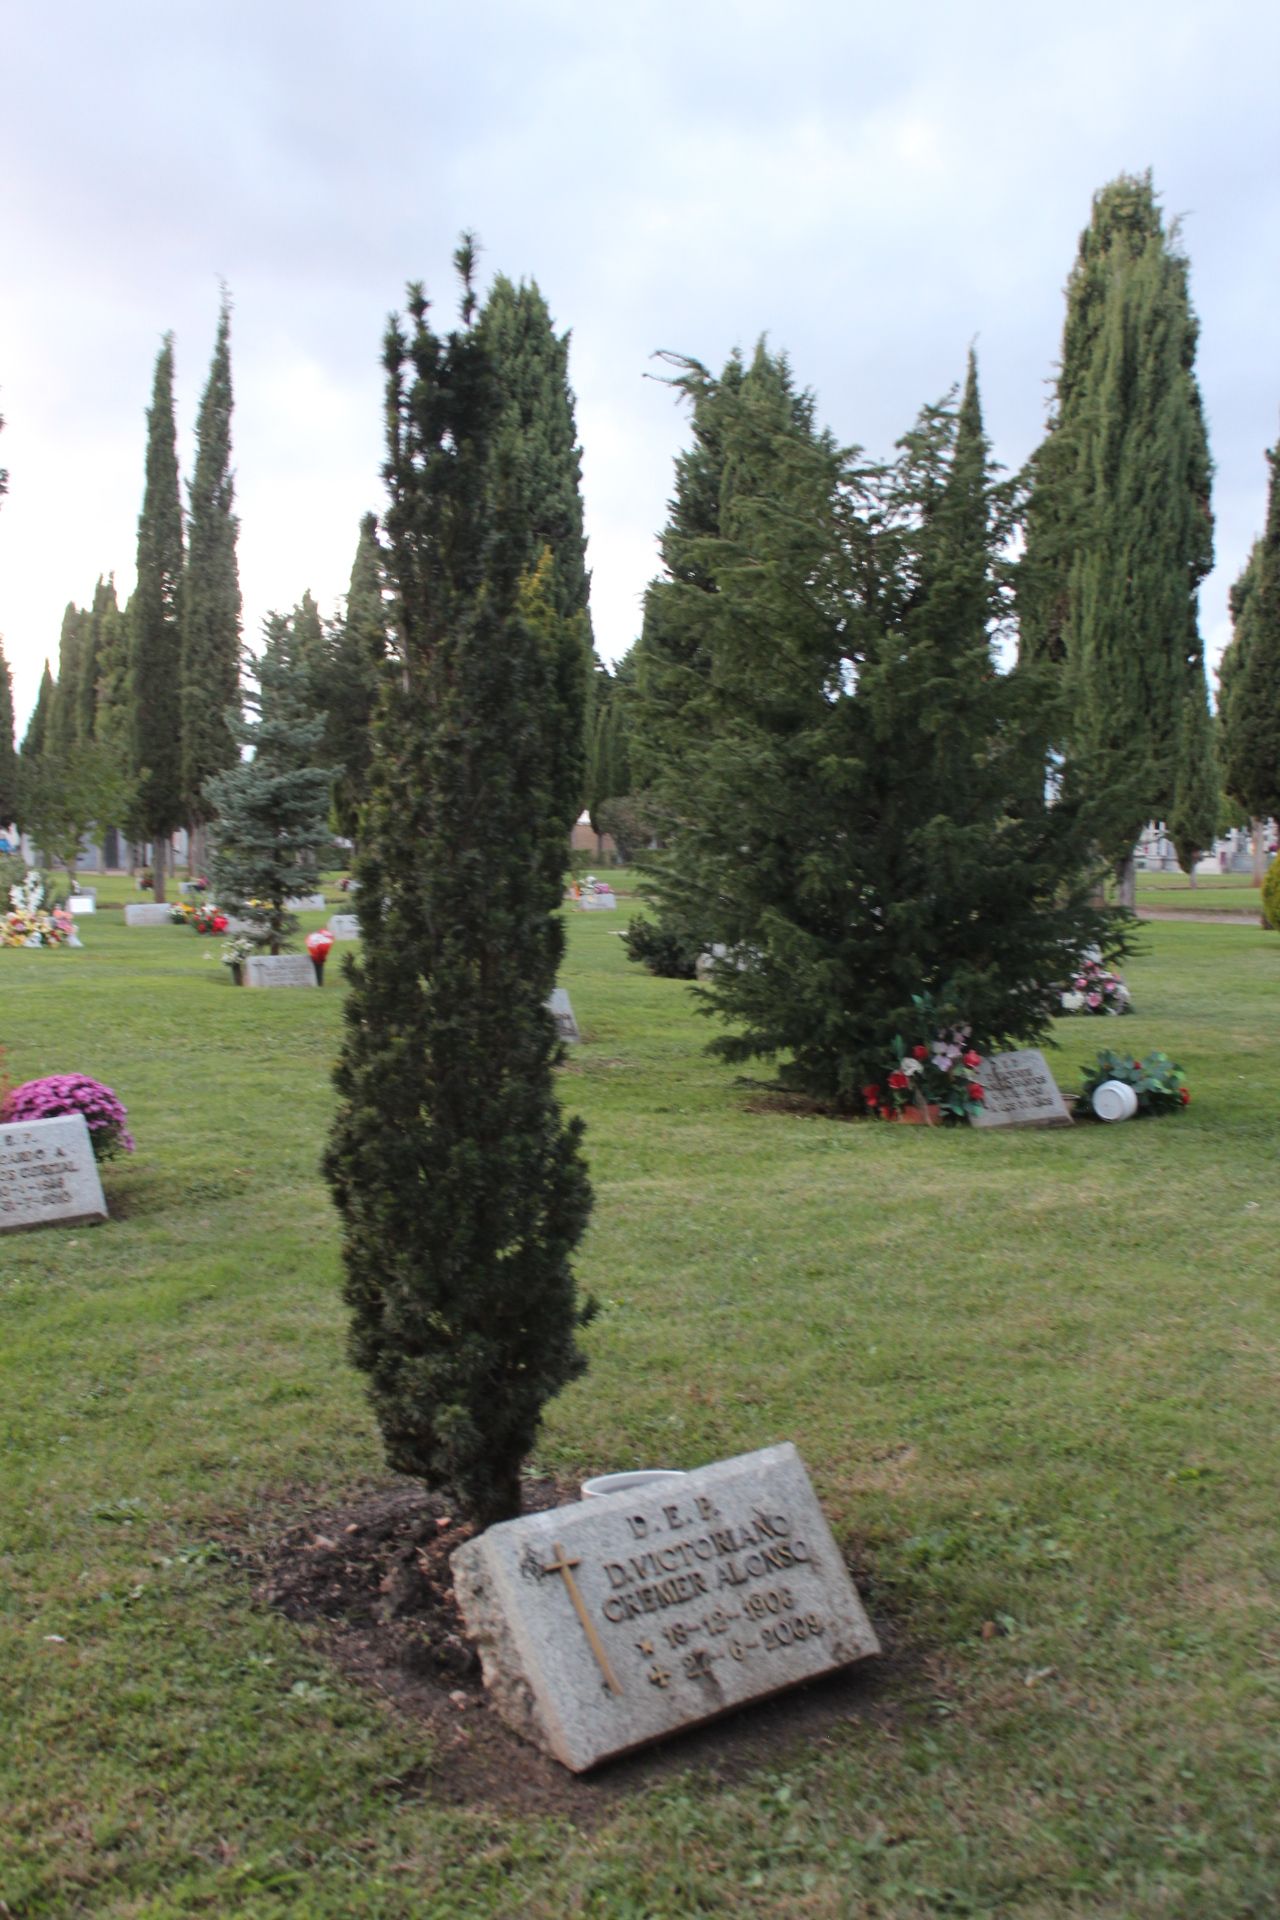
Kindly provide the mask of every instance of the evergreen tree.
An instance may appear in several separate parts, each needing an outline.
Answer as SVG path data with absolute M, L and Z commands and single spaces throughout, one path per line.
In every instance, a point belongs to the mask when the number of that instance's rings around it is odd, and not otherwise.
M 37 695 L 19 751 L 18 824 L 26 830 L 27 797 L 37 779 L 37 770 L 44 756 L 49 724 L 49 717 L 55 703 L 55 687 L 48 660 L 46 659 Z
M 276 613 L 267 617 L 265 650 L 252 669 L 257 685 L 244 695 L 253 718 L 228 720 L 237 747 L 252 748 L 252 758 L 238 758 L 226 771 L 209 779 L 204 797 L 206 816 L 214 821 L 211 878 L 218 903 L 252 925 L 253 937 L 273 955 L 281 952 L 297 934 L 298 920 L 286 904 L 313 883 L 317 866 L 328 849 L 327 812 L 331 769 L 317 762 L 324 720 L 314 712 L 292 622 Z
M 330 637 L 324 677 L 325 756 L 340 769 L 333 789 L 333 814 L 336 831 L 345 839 L 357 841 L 359 814 L 367 789 L 373 719 L 382 662 L 387 652 L 388 636 L 382 562 L 375 515 L 364 516 L 351 574 L 345 616 L 337 622 Z
M 6 832 L 16 822 L 20 808 L 18 778 L 18 758 L 15 741 L 15 719 L 10 670 L 0 644 L 0 832 Z
M 229 304 L 224 294 L 210 371 L 197 418 L 195 471 L 190 485 L 188 557 L 183 592 L 181 640 L 181 731 L 184 810 L 188 824 L 197 829 L 192 865 L 204 866 L 199 840 L 207 820 L 206 783 L 236 761 L 236 745 L 227 719 L 238 698 L 241 602 L 236 553 L 238 522 L 233 510 L 234 486 L 231 468 L 231 420 L 233 404 L 229 343 Z
M 1193 689 L 1182 709 L 1174 787 L 1174 797 L 1167 824 L 1181 868 L 1195 887 L 1195 862 L 1211 848 L 1217 835 L 1221 802 L 1221 787 L 1206 693 Z
M 132 712 L 132 772 L 136 787 L 136 820 L 143 837 L 152 839 L 155 900 L 164 901 L 169 837 L 183 822 L 180 674 L 183 537 L 173 404 L 173 344 L 168 335 L 157 358 L 148 429 L 144 499 L 138 525 L 137 583 L 130 605 L 130 701 Z
M 1149 175 L 1120 177 L 1098 193 L 1068 286 L 1061 368 L 1048 436 L 1032 463 L 1025 560 L 1018 585 L 1022 656 L 1060 663 L 1067 683 L 1069 744 L 1109 803 L 1102 829 L 1106 851 L 1117 861 L 1128 896 L 1132 893 L 1132 849 L 1145 820 L 1172 818 L 1179 776 L 1185 792 L 1178 816 L 1186 820 L 1189 792 L 1202 793 L 1210 773 L 1207 715 L 1182 719 L 1187 701 L 1206 701 L 1195 595 L 1212 562 L 1211 466 L 1194 364 L 1198 326 L 1189 301 L 1187 264 L 1174 231 L 1166 234 Z M 1203 760 L 1194 770 L 1181 755 L 1195 749 Z
M 1235 634 L 1221 661 L 1221 707 L 1227 792 L 1258 822 L 1280 817 L 1280 443 L 1268 452 L 1269 486 L 1265 528 L 1230 596 Z
M 350 970 L 346 1038 L 336 1078 L 341 1101 L 325 1166 L 342 1218 L 353 1361 L 365 1371 L 390 1465 L 449 1491 L 483 1525 L 520 1510 L 520 1465 L 532 1445 L 544 1403 L 584 1367 L 575 1336 L 587 1313 L 576 1303 L 570 1260 L 591 1203 L 577 1122 L 564 1123 L 552 1080 L 560 1046 L 546 1005 L 563 948 L 559 908 L 568 837 L 578 802 L 564 776 L 582 740 L 564 737 L 573 715 L 562 682 L 580 612 L 567 601 L 550 540 L 534 543 L 521 478 L 534 457 L 516 430 L 511 355 L 494 350 L 492 326 L 475 323 L 469 246 L 456 256 L 464 282 L 463 328 L 442 339 L 430 328 L 421 288 L 410 289 L 411 329 L 388 331 L 388 576 L 396 591 L 395 634 L 384 682 L 357 866 L 363 949 Z
M 81 735 L 80 683 L 83 661 L 91 625 L 91 615 L 69 602 L 63 616 L 59 644 L 59 669 L 48 716 L 45 751 L 56 757 L 66 758 Z
M 894 1036 L 919 1025 L 921 998 L 937 1028 L 964 1023 L 978 1049 L 1044 1036 L 1056 1004 L 1053 985 L 1091 942 L 1117 948 L 1107 915 L 1089 908 L 1091 817 L 1068 766 L 1053 771 L 1051 692 L 1040 668 L 997 672 L 989 633 L 1006 608 L 1000 554 L 1009 539 L 1010 491 L 992 481 L 972 360 L 961 406 L 927 409 L 887 475 L 819 434 L 784 365 L 761 351 L 732 391 L 710 396 L 720 420 L 719 532 L 692 547 L 704 583 L 679 596 L 685 657 L 699 662 L 698 720 L 676 773 L 680 810 L 659 901 L 695 899 L 707 936 L 730 949 L 713 974 L 711 1003 L 735 1028 L 714 1044 L 729 1059 L 783 1056 L 782 1083 L 855 1111 L 890 1066 Z M 668 578 L 650 590 L 654 607 L 678 584 Z

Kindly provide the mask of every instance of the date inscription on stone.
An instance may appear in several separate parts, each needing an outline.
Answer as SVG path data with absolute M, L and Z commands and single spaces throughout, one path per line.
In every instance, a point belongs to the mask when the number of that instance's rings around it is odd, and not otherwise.
M 108 1217 L 87 1124 L 82 1114 L 0 1125 L 0 1233 L 50 1225 L 66 1226 L 99 1222 Z
M 638 1493 L 623 1493 L 502 1523 L 460 1548 L 452 1557 L 455 1589 L 494 1703 L 513 1727 L 575 1772 L 873 1654 L 879 1646 L 794 1446 L 786 1444 L 720 1462 Z

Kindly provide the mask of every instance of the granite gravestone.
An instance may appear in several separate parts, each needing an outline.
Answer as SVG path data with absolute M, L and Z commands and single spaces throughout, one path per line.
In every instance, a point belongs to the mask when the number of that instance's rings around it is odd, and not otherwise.
M 568 1044 L 580 1043 L 581 1034 L 575 1017 L 567 990 L 562 988 L 554 988 L 546 1005 L 555 1020 L 559 1037 Z
M 975 1127 L 1047 1127 L 1072 1125 L 1071 1117 L 1042 1053 L 1032 1048 L 993 1055 L 982 1061 L 979 1071 L 984 1094 L 983 1108 L 971 1118 Z
M 469 1632 L 479 1648 L 487 1688 L 503 1717 L 521 1734 L 576 1772 L 880 1651 L 795 1448 L 787 1443 L 695 1470 L 684 1479 L 530 1515 L 492 1527 L 452 1555 L 455 1591 Z
M 96 893 L 90 890 L 82 893 L 72 893 L 68 899 L 68 909 L 71 914 L 76 917 L 96 914 Z
M 54 1225 L 67 1226 L 103 1222 L 108 1216 L 86 1119 L 79 1113 L 47 1119 L 0 1124 L 0 1232 Z
M 329 917 L 327 926 L 336 941 L 354 940 L 360 938 L 360 926 L 358 916 L 351 914 L 334 914 Z
M 326 903 L 324 893 L 314 893 L 288 899 L 285 903 L 286 910 L 292 913 L 315 912 L 325 912 Z
M 276 956 L 251 956 L 243 962 L 243 985 L 247 987 L 317 987 L 316 974 L 311 960 L 308 955 L 289 954 Z
M 170 924 L 172 912 L 171 906 L 155 903 L 136 903 L 125 905 L 124 916 L 126 926 L 135 927 L 145 927 Z
M 611 911 L 616 910 L 617 902 L 613 893 L 609 891 L 598 893 L 583 893 L 579 903 L 581 910 L 588 912 Z

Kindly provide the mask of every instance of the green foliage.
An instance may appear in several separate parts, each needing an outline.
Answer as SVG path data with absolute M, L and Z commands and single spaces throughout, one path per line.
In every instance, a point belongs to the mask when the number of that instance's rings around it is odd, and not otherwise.
M 339 769 L 333 788 L 333 815 L 337 833 L 354 841 L 358 838 L 359 811 L 366 792 L 371 751 L 371 734 L 381 667 L 389 643 L 382 563 L 374 514 L 363 518 L 351 573 L 345 616 L 335 624 L 328 638 L 319 694 L 325 716 L 324 757 Z
M 180 679 L 180 644 L 184 555 L 173 402 L 173 336 L 167 336 L 157 358 L 148 426 L 144 499 L 138 525 L 137 583 L 130 605 L 129 667 L 132 732 L 132 770 L 136 783 L 136 819 L 143 836 L 156 840 L 156 898 L 163 898 L 163 856 L 166 839 L 183 821 Z
M 1095 1062 L 1083 1067 L 1076 1112 L 1082 1118 L 1094 1118 L 1091 1103 L 1093 1094 L 1102 1083 L 1115 1080 L 1133 1088 L 1137 1096 L 1139 1114 L 1179 1111 L 1191 1102 L 1183 1071 L 1162 1051 L 1149 1051 L 1142 1060 L 1110 1049 L 1099 1050 Z
M 1221 705 L 1225 780 L 1229 793 L 1257 819 L 1280 818 L 1280 447 L 1280 443 L 1266 454 L 1270 470 L 1265 528 L 1230 596 L 1235 635 L 1221 662 Z
M 715 969 L 709 1000 L 734 1029 L 714 1044 L 730 1060 L 782 1056 L 781 1082 L 850 1111 L 863 1110 L 896 1034 L 908 1030 L 916 995 L 930 995 L 940 1027 L 967 1026 L 978 1049 L 1043 1036 L 1056 1006 L 1052 985 L 1092 943 L 1119 953 L 1126 937 L 1113 919 L 1088 904 L 1096 819 L 1071 768 L 1055 761 L 1053 693 L 1040 669 L 997 672 L 988 633 L 1002 612 L 1010 493 L 991 480 L 973 362 L 961 404 L 927 409 L 889 472 L 870 467 L 819 432 L 785 365 L 759 349 L 749 370 L 731 361 L 723 387 L 690 365 L 683 381 L 695 400 L 695 456 L 678 475 L 676 519 L 663 544 L 669 570 L 648 592 L 635 732 L 667 814 L 670 849 L 651 862 L 662 924 L 734 956 Z
M 1182 870 L 1190 876 L 1199 857 L 1211 848 L 1217 833 L 1222 794 L 1206 691 L 1201 677 L 1199 686 L 1191 685 L 1183 705 L 1179 726 L 1173 800 L 1166 825 Z
M 82 845 L 101 824 L 120 820 L 128 806 L 130 791 L 129 775 L 116 754 L 104 742 L 75 740 L 64 752 L 49 747 L 33 761 L 23 764 L 22 815 L 24 828 L 40 851 L 73 877 Z
M 390 1465 L 448 1490 L 483 1524 L 519 1511 L 519 1467 L 532 1446 L 545 1402 L 583 1370 L 571 1258 L 591 1204 L 577 1123 L 563 1123 L 552 1077 L 560 1046 L 546 1005 L 562 952 L 561 891 L 567 838 L 581 798 L 581 704 L 569 687 L 582 658 L 581 614 L 540 513 L 548 503 L 531 479 L 546 470 L 545 380 L 522 385 L 528 365 L 509 336 L 517 320 L 537 320 L 533 299 L 504 291 L 475 325 L 470 250 L 463 244 L 463 329 L 442 339 L 429 327 L 422 289 L 410 289 L 411 327 L 388 331 L 388 573 L 397 593 L 394 649 L 388 662 L 357 860 L 362 946 L 352 967 L 346 1038 L 336 1078 L 341 1101 L 325 1165 L 342 1220 L 352 1359 L 364 1371 Z M 581 507 L 566 503 L 569 557 Z
M 623 934 L 623 944 L 629 959 L 642 965 L 650 973 L 658 977 L 691 980 L 696 977 L 696 964 L 702 949 L 696 938 L 682 935 L 668 924 L 661 924 L 648 917 L 638 916 L 631 919 Z
M 234 764 L 238 749 L 227 717 L 238 697 L 241 601 L 236 553 L 238 521 L 233 511 L 234 485 L 230 462 L 233 400 L 229 346 L 229 304 L 224 294 L 211 365 L 196 424 L 196 462 L 190 489 L 189 542 L 181 612 L 181 733 L 183 806 L 189 825 L 206 820 L 206 782 Z
M 19 765 L 15 737 L 15 723 L 11 673 L 0 644 L 0 832 L 6 831 L 17 818 L 19 811 Z
M 1149 175 L 1120 177 L 1098 193 L 1070 280 L 1061 365 L 1048 436 L 1031 463 L 1025 561 L 1019 571 L 1018 602 L 1022 657 L 1061 665 L 1068 695 L 1066 737 L 1108 810 L 1104 840 L 1113 858 L 1126 858 L 1146 819 L 1179 817 L 1183 845 L 1203 834 L 1211 742 L 1198 715 L 1184 728 L 1183 707 L 1205 699 L 1195 593 L 1212 564 L 1211 467 L 1194 362 L 1198 326 L 1189 304 L 1187 263 L 1173 232 L 1165 232 Z
M 315 764 L 324 724 L 311 708 L 306 671 L 299 662 L 292 622 L 274 613 L 267 618 L 265 649 L 251 670 L 258 686 L 245 692 L 252 719 L 230 718 L 231 734 L 238 745 L 254 751 L 208 781 L 205 798 L 210 817 L 216 817 L 210 876 L 219 905 L 250 924 L 256 941 L 275 955 L 289 946 L 299 924 L 285 903 L 313 886 L 319 866 L 330 850 L 326 816 L 332 769 Z
M 1261 898 L 1262 911 L 1265 922 L 1274 931 L 1280 932 L 1280 858 L 1275 858 L 1270 862 L 1263 884 Z

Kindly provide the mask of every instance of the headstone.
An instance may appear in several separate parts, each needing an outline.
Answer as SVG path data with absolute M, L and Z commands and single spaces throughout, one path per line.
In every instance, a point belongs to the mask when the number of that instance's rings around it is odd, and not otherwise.
M 552 992 L 546 1004 L 555 1021 L 560 1038 L 569 1044 L 579 1043 L 581 1039 L 581 1034 L 575 1017 L 567 990 L 557 987 Z
M 0 1232 L 54 1225 L 68 1226 L 101 1222 L 108 1216 L 87 1123 L 82 1113 L 48 1119 L 0 1124 Z
M 172 910 L 168 905 L 150 902 L 129 904 L 124 907 L 125 926 L 136 927 L 166 925 L 170 923 Z
M 1071 1117 L 1042 1053 L 1034 1048 L 996 1054 L 982 1061 L 979 1071 L 984 1097 L 982 1109 L 971 1117 L 975 1127 L 1047 1127 L 1072 1125 Z
M 610 891 L 602 893 L 584 893 L 579 902 L 581 910 L 589 912 L 609 911 L 616 910 L 617 903 L 614 894 Z
M 324 893 L 313 893 L 288 899 L 285 903 L 286 910 L 292 913 L 315 912 L 325 912 L 326 902 Z
M 336 941 L 354 940 L 360 938 L 360 926 L 358 916 L 354 914 L 335 914 L 330 916 L 327 923 L 329 930 Z
M 880 1651 L 795 1448 L 786 1443 L 698 1469 L 684 1479 L 530 1515 L 492 1527 L 452 1555 L 455 1591 L 496 1707 L 514 1728 L 575 1772 Z
M 76 917 L 96 914 L 96 894 L 91 891 L 71 894 L 68 899 L 68 909 L 71 914 Z
M 289 954 L 276 956 L 251 956 L 243 962 L 243 985 L 247 987 L 315 987 L 317 983 L 312 961 L 308 955 Z
M 253 936 L 261 931 L 257 924 L 248 920 L 228 915 L 225 932 L 228 937 L 243 936 Z

